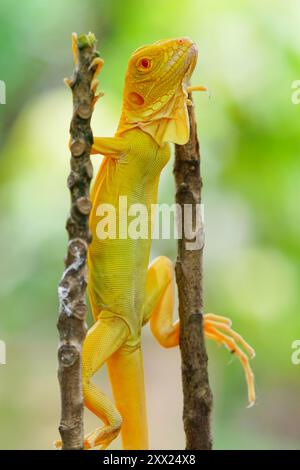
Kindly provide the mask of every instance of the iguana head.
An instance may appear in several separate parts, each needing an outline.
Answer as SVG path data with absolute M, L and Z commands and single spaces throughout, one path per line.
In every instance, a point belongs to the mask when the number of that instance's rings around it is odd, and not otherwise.
M 121 132 L 137 126 L 149 134 L 161 145 L 165 142 L 172 142 L 180 144 L 187 143 L 189 136 L 189 125 L 186 100 L 187 100 L 187 86 L 196 64 L 197 58 L 197 48 L 194 42 L 188 38 L 181 38 L 158 41 L 151 45 L 144 46 L 136 50 L 130 58 L 126 75 L 123 96 L 123 107 L 119 130 Z

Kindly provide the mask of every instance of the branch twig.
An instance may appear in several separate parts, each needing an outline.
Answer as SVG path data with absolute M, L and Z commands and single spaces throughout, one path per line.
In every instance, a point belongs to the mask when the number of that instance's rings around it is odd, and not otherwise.
M 205 346 L 203 330 L 203 269 L 202 265 L 204 241 L 203 221 L 201 216 L 200 231 L 200 244 L 196 250 L 187 249 L 186 243 L 190 242 L 184 232 L 182 238 L 178 240 L 178 253 L 176 265 L 176 279 L 178 287 L 179 299 L 180 334 L 180 344 L 182 363 L 182 375 L 184 402 L 183 417 L 186 440 L 186 448 L 192 450 L 208 450 L 212 448 L 212 440 L 210 426 L 210 418 L 212 407 L 212 395 L 209 384 L 207 365 L 208 360 Z M 190 133 L 190 139 L 186 145 L 176 145 L 174 171 L 176 186 L 176 201 L 180 206 L 184 216 L 184 204 L 191 204 L 193 217 L 193 225 L 195 225 L 196 213 L 200 207 L 196 205 L 201 203 L 202 180 L 200 174 L 200 155 L 196 127 L 194 107 L 189 105 Z M 193 100 L 190 94 L 189 99 Z
M 90 33 L 78 37 L 73 34 L 73 46 L 77 52 L 74 57 L 76 66 L 72 79 L 66 81 L 72 90 L 73 98 L 73 115 L 70 128 L 71 138 L 71 170 L 67 182 L 71 197 L 71 208 L 66 227 L 69 237 L 68 250 L 65 262 L 65 268 L 58 288 L 60 304 L 58 326 L 60 341 L 58 352 L 59 367 L 58 372 L 61 394 L 61 419 L 59 429 L 62 440 L 62 449 L 83 449 L 83 402 L 81 376 L 81 355 L 82 345 L 86 332 L 85 320 L 87 309 L 85 295 L 87 280 L 86 260 L 88 247 L 91 239 L 88 222 L 91 205 L 89 197 L 90 182 L 93 174 L 93 170 L 90 158 L 90 152 L 93 139 L 90 123 L 93 107 L 94 94 L 91 88 L 94 70 L 90 67 L 92 62 L 97 56 L 95 45 L 95 37 Z

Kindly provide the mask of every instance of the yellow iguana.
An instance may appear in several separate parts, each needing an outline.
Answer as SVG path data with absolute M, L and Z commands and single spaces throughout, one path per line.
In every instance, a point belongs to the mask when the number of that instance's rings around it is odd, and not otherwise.
M 170 158 L 170 143 L 185 144 L 189 137 L 189 125 L 187 109 L 189 92 L 202 89 L 204 87 L 190 87 L 189 82 L 197 60 L 197 47 L 190 38 L 181 38 L 160 41 L 137 49 L 130 59 L 126 74 L 121 117 L 114 137 L 95 137 L 91 153 L 105 155 L 90 196 L 93 206 L 90 218 L 90 227 L 93 238 L 88 255 L 89 280 L 88 284 L 90 300 L 95 321 L 88 333 L 83 346 L 83 389 L 85 406 L 101 419 L 105 425 L 85 437 L 84 448 L 106 448 L 121 430 L 123 449 L 148 449 L 148 439 L 141 342 L 141 329 L 149 320 L 152 333 L 161 345 L 168 348 L 178 346 L 180 323 L 173 320 L 174 292 L 173 263 L 162 255 L 149 264 L 151 237 L 136 240 L 129 237 L 101 238 L 97 235 L 97 226 L 100 220 L 98 208 L 101 204 L 109 204 L 115 207 L 117 220 L 119 220 L 119 196 L 126 196 L 128 206 L 138 203 L 146 207 L 150 215 L 150 205 L 156 203 L 160 173 Z M 255 401 L 253 375 L 247 355 L 254 357 L 254 351 L 231 327 L 231 321 L 227 318 L 207 313 L 204 317 L 204 330 L 206 337 L 224 345 L 241 360 L 246 376 L 250 405 Z M 114 398 L 114 404 L 91 380 L 92 376 L 105 364 L 107 365 Z M 104 62 L 98 57 L 95 61 L 97 75 Z M 97 80 L 91 86 L 96 90 Z

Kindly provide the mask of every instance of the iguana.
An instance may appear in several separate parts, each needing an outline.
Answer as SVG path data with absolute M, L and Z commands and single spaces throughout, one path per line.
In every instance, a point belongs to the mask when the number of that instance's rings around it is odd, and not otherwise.
M 173 321 L 174 299 L 174 284 L 173 263 L 162 255 L 149 264 L 151 236 L 146 239 L 133 239 L 129 237 L 99 238 L 97 231 L 101 204 L 109 204 L 115 207 L 117 221 L 119 217 L 118 196 L 126 196 L 128 206 L 138 203 L 149 209 L 151 205 L 156 203 L 160 173 L 170 158 L 170 143 L 184 144 L 189 140 L 188 93 L 205 87 L 190 87 L 190 79 L 197 61 L 197 47 L 191 39 L 185 38 L 163 40 L 137 49 L 130 58 L 125 79 L 122 111 L 118 127 L 114 137 L 95 137 L 92 149 L 92 154 L 102 154 L 104 158 L 91 191 L 92 209 L 90 216 L 90 227 L 92 239 L 88 254 L 88 289 L 94 320 L 84 342 L 82 356 L 82 369 L 84 404 L 105 424 L 85 437 L 83 447 L 105 449 L 121 432 L 123 449 L 148 449 L 148 439 L 141 343 L 141 330 L 150 320 L 150 327 L 154 336 L 163 347 L 170 348 L 179 344 L 179 321 Z M 254 351 L 237 332 L 231 329 L 231 321 L 224 317 L 206 313 L 204 317 L 204 330 L 206 337 L 224 345 L 239 358 L 245 371 L 248 388 L 249 403 L 253 404 L 255 400 L 253 375 L 247 354 L 253 358 Z M 114 399 L 114 403 L 91 381 L 92 377 L 105 363 L 107 366 Z M 102 59 L 96 58 L 94 64 L 97 75 L 103 64 Z M 93 92 L 99 83 L 95 79 L 92 84 Z

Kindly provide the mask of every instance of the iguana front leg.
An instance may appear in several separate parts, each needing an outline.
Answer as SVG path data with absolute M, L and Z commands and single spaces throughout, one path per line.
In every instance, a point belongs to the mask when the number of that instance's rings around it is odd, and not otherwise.
M 150 266 L 147 273 L 146 294 L 146 301 L 144 307 L 144 313 L 143 324 L 147 323 L 150 318 L 150 325 L 152 333 L 161 345 L 168 348 L 179 345 L 179 321 L 173 322 L 174 298 L 174 271 L 172 263 L 167 257 L 157 257 Z M 244 369 L 245 374 L 248 387 L 249 406 L 254 405 L 255 399 L 254 378 L 247 354 L 239 347 L 242 346 L 251 357 L 254 357 L 254 351 L 248 343 L 236 332 L 231 327 L 231 322 L 228 318 L 212 314 L 206 314 L 204 317 L 204 332 L 206 337 L 226 346 L 229 350 L 239 358 Z
M 91 154 L 100 154 L 115 158 L 120 158 L 130 151 L 130 147 L 128 143 L 124 138 L 120 137 L 94 137 L 94 141 L 92 147 Z

